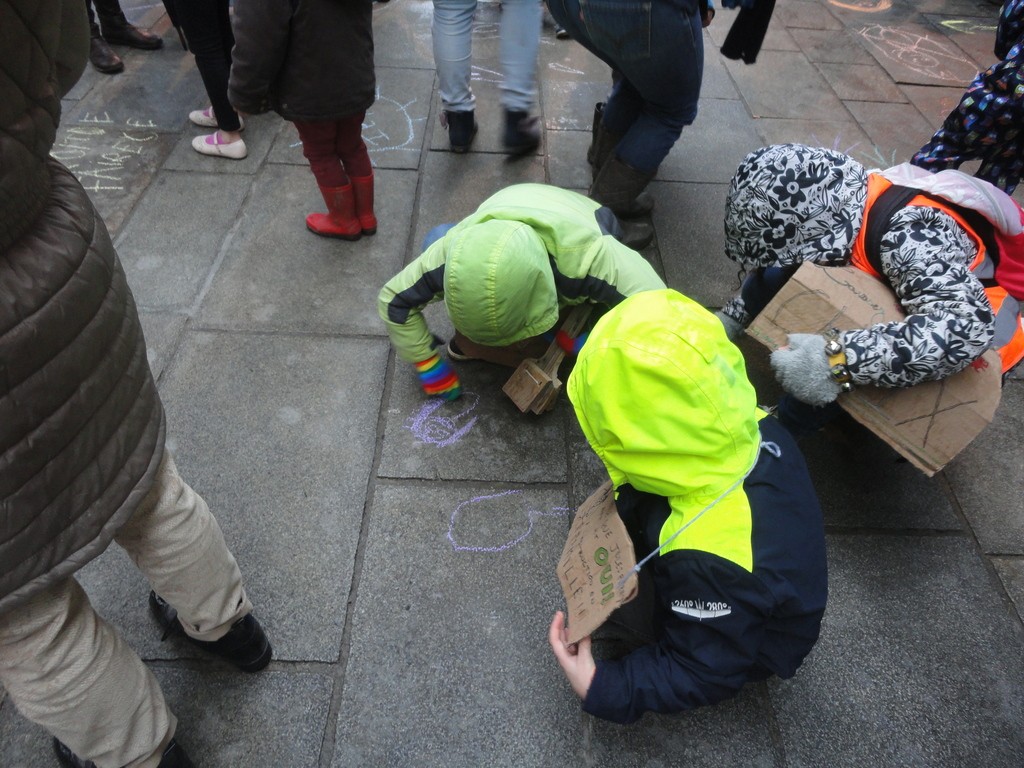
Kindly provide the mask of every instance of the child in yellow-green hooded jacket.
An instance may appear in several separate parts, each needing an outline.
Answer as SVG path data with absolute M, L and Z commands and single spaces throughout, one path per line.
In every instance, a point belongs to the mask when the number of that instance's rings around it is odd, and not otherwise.
M 640 254 L 618 241 L 622 233 L 613 212 L 578 193 L 542 184 L 519 184 L 502 189 L 483 202 L 476 211 L 446 231 L 381 289 L 377 308 L 399 357 L 415 366 L 425 393 L 455 400 L 461 392 L 458 375 L 442 356 L 421 312 L 426 305 L 442 299 L 457 332 L 475 344 L 490 347 L 507 347 L 554 330 L 562 309 L 585 302 L 613 306 L 634 293 L 665 288 L 663 281 Z M 578 351 L 581 339 L 564 340 L 568 352 Z M 449 357 L 465 359 L 458 349 L 448 345 Z
M 625 724 L 647 711 L 675 712 L 721 701 L 736 695 L 747 682 L 793 675 L 816 642 L 827 598 L 827 573 L 822 514 L 801 453 L 785 428 L 758 408 L 740 351 L 730 342 L 715 315 L 673 290 L 660 290 L 633 296 L 602 316 L 579 355 L 566 387 L 585 437 L 604 464 L 615 488 L 617 509 L 633 541 L 640 568 L 639 596 L 615 612 L 601 629 L 607 638 L 626 642 L 631 650 L 619 659 L 594 661 L 590 637 L 568 646 L 562 612 L 556 613 L 548 633 L 552 649 L 587 713 Z

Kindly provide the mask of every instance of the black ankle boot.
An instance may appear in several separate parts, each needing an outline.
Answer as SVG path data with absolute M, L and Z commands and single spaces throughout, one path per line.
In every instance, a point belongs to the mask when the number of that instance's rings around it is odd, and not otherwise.
M 226 635 L 215 641 L 203 641 L 197 640 L 188 635 L 177 618 L 177 612 L 170 604 L 151 591 L 149 597 L 149 605 L 154 616 L 164 630 L 164 638 L 173 634 L 179 634 L 201 649 L 226 660 L 244 672 L 258 672 L 268 665 L 272 657 L 272 648 L 261 625 L 252 614 L 248 614 L 234 624 Z
M 194 765 L 182 747 L 172 738 L 162 756 L 158 768 L 194 768 Z M 64 744 L 54 737 L 53 745 L 56 756 L 62 768 L 97 768 L 92 761 L 83 761 Z
M 621 139 L 623 135 L 610 131 L 603 123 L 603 113 L 605 104 L 601 102 L 595 104 L 592 128 L 592 142 L 587 152 L 587 159 L 592 171 L 592 179 L 596 179 L 598 174 Z
M 94 27 L 90 40 L 90 46 L 89 59 L 94 68 L 105 74 L 114 74 L 124 71 L 124 64 L 120 57 L 113 51 L 105 40 L 100 36 L 98 28 Z
M 463 153 L 467 152 L 477 132 L 478 128 L 473 110 L 460 112 L 455 112 L 446 110 L 442 112 L 441 124 L 448 129 L 450 146 L 451 151 L 457 153 Z
M 520 156 L 531 152 L 539 146 L 541 137 L 540 124 L 539 118 L 530 116 L 527 111 L 505 110 L 504 146 L 513 156 Z

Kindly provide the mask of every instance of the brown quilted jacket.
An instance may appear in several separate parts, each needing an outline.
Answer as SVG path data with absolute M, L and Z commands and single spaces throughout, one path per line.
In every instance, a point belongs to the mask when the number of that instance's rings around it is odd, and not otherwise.
M 49 156 L 60 117 L 60 97 L 74 84 L 85 65 L 89 34 L 82 0 L 0 0 L 0 23 L 4 43 L 0 48 L 0 615 L 41 589 L 68 576 L 102 552 L 151 487 L 164 450 L 164 413 L 148 365 L 144 341 L 134 301 L 104 225 L 77 179 Z

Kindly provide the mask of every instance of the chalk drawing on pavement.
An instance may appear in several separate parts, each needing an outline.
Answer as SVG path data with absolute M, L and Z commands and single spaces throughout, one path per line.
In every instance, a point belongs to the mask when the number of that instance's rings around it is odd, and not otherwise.
M 997 29 L 997 25 L 978 21 L 971 19 L 948 19 L 940 22 L 940 25 L 955 32 L 966 34 L 978 34 L 983 33 L 987 35 L 994 34 Z
M 125 174 L 129 165 L 137 163 L 141 157 L 158 138 L 158 134 L 151 129 L 154 125 L 151 120 L 129 118 L 122 124 L 118 124 L 105 112 L 96 114 L 87 113 L 75 123 L 62 128 L 51 151 L 52 156 L 72 171 L 86 190 L 92 192 L 123 191 L 126 187 Z
M 889 10 L 892 6 L 892 0 L 827 0 L 832 6 L 846 10 L 868 13 L 874 13 Z
M 952 44 L 933 39 L 928 36 L 877 24 L 864 27 L 857 32 L 882 56 L 906 67 L 915 73 L 930 80 L 938 79 L 956 83 L 967 83 L 975 76 L 976 68 Z
M 451 514 L 447 537 L 454 551 L 459 552 L 490 553 L 499 553 L 513 548 L 530 536 L 538 519 L 545 518 L 566 517 L 571 511 L 566 507 L 552 507 L 545 511 L 523 508 L 521 490 L 509 490 L 500 493 L 478 496 L 460 503 Z M 475 512 L 490 517 L 501 515 L 507 519 L 508 515 L 519 515 L 526 525 L 526 530 L 497 543 L 483 544 L 464 543 L 473 536 L 481 537 L 481 530 L 489 526 L 479 525 L 473 534 L 469 534 L 457 532 L 457 528 L 468 528 L 468 525 L 459 526 L 460 520 Z M 490 503 L 495 500 L 507 500 L 506 502 Z
M 479 394 L 465 391 L 460 399 L 450 403 L 440 398 L 432 398 L 422 406 L 415 415 L 406 420 L 404 427 L 410 431 L 421 442 L 442 447 L 446 447 L 457 443 L 471 430 L 478 420 L 478 415 L 470 416 L 479 403 Z M 451 415 L 455 409 L 462 409 Z

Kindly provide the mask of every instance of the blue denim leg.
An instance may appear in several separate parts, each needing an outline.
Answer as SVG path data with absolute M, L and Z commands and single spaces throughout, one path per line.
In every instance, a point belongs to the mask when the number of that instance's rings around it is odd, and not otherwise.
M 703 72 L 703 35 L 697 0 L 549 0 L 549 7 L 555 19 L 578 41 L 623 76 L 614 86 L 602 119 L 610 130 L 625 134 L 614 152 L 626 164 L 643 172 L 655 171 L 680 135 L 683 128 L 695 119 Z
M 441 224 L 436 226 L 429 231 L 425 237 L 421 248 L 421 252 L 425 251 L 434 243 L 442 238 L 451 229 L 457 225 L 454 221 L 449 223 Z
M 501 89 L 501 102 L 505 109 L 512 111 L 529 111 L 536 101 L 536 67 L 542 20 L 542 10 L 538 0 L 502 0 L 500 31 L 500 58 L 503 74 Z
M 432 32 L 434 58 L 439 80 L 439 91 L 444 109 L 454 111 L 472 111 L 475 106 L 475 98 L 471 88 L 472 23 L 477 4 L 476 0 L 434 0 Z
M 814 406 L 799 400 L 791 395 L 787 394 L 780 399 L 775 415 L 779 420 L 796 439 L 815 433 L 823 428 L 841 413 L 841 407 L 834 401 L 824 406 Z
M 741 287 L 740 294 L 743 300 L 745 311 L 752 317 L 756 317 L 780 290 L 794 273 L 798 267 L 775 267 L 759 268 L 747 275 Z

